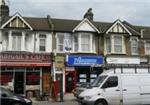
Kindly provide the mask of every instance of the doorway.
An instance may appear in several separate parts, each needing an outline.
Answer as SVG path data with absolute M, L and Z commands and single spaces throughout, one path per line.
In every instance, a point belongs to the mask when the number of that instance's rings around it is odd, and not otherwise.
M 17 94 L 24 94 L 24 81 L 25 83 L 24 78 L 24 72 L 15 72 L 14 86 L 14 92 Z
M 58 83 L 58 93 L 59 93 L 63 92 L 63 74 L 59 73 L 61 74 L 56 74 L 56 79 Z
M 68 93 L 72 92 L 75 87 L 76 87 L 76 72 L 74 71 L 66 71 L 66 82 L 65 80 L 66 84 L 66 92 Z

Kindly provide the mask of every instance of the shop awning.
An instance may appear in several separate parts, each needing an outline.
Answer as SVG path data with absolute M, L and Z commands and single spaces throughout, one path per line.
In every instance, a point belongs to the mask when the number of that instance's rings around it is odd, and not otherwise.
M 33 62 L 35 63 L 29 62 L 0 62 L 0 67 L 5 67 L 3 66 L 7 67 L 5 66 L 10 67 L 15 67 L 13 66 L 18 67 L 42 67 L 40 66 L 44 67 L 42 66 L 46 67 L 51 66 L 51 63 L 37 63 Z

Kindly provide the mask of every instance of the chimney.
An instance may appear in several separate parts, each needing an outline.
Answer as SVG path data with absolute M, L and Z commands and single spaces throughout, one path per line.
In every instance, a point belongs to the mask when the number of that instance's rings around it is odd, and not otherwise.
M 5 2 L 5 0 L 0 0 L 0 22 L 4 17 L 9 16 L 9 7 Z
M 84 18 L 86 18 L 91 21 L 93 21 L 93 17 L 92 8 L 89 8 L 87 12 L 85 13 Z
M 47 16 L 48 23 L 52 31 L 54 30 L 54 25 L 51 19 L 51 17 L 52 16 L 48 15 Z

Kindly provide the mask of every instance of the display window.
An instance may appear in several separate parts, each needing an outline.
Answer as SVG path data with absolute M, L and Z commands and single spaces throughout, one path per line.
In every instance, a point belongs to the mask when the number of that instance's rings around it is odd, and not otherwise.
M 13 72 L 1 72 L 0 79 L 0 81 L 1 85 L 6 86 L 7 86 L 12 83 L 13 83 Z
M 40 85 L 40 72 L 27 72 L 26 75 L 26 85 Z

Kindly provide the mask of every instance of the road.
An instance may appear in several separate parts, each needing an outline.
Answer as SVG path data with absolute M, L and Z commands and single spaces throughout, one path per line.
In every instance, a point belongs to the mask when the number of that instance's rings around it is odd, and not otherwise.
M 73 101 L 69 101 L 59 102 L 50 102 L 46 101 L 40 102 L 33 102 L 33 105 L 79 105 L 77 102 L 72 100 Z

